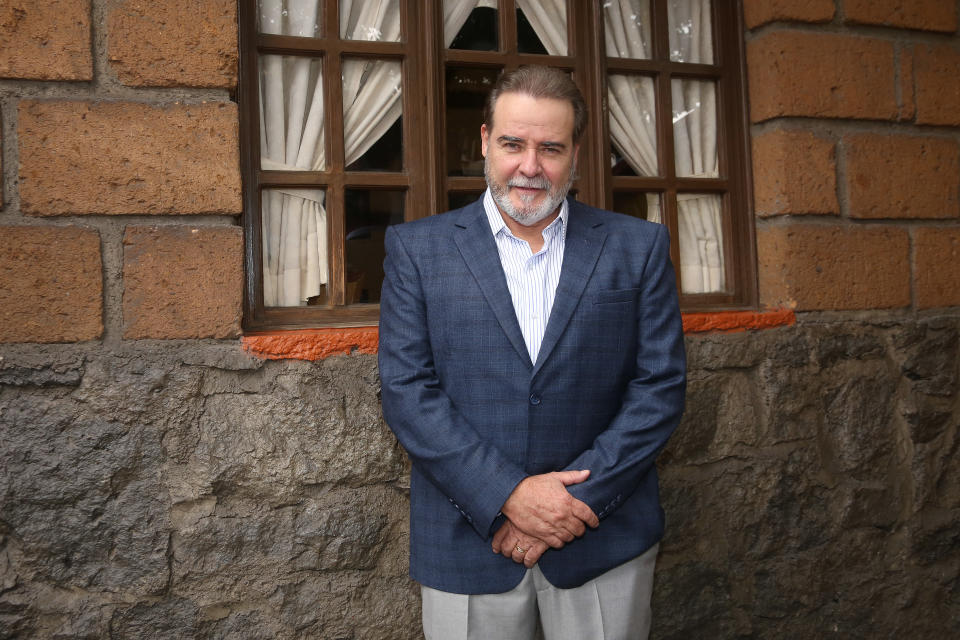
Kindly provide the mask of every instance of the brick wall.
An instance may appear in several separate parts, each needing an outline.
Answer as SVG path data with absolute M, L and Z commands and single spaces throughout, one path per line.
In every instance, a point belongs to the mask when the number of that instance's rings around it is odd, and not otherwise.
M 812 0 L 800 3 L 778 0 L 744 0 L 753 162 L 761 304 L 768 306 L 790 306 L 798 310 L 889 309 L 922 310 L 960 305 L 960 46 L 957 3 L 952 0 Z
M 239 336 L 243 281 L 240 184 L 237 106 L 229 97 L 237 82 L 236 0 L 164 0 L 156 2 L 69 0 L 13 0 L 0 5 L 0 114 L 2 118 L 3 204 L 0 217 L 0 341 L 41 343 L 156 338 L 226 338 Z

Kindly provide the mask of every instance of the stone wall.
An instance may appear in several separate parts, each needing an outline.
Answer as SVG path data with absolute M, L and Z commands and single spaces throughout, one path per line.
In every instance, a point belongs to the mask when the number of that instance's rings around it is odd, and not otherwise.
M 94 346 L 7 346 L 0 362 L 0 439 L 4 444 L 0 478 L 0 636 L 31 638 L 419 638 L 419 594 L 406 575 L 407 497 L 405 458 L 381 419 L 375 356 L 337 356 L 316 363 L 258 360 L 242 354 L 234 344 L 138 341 L 108 353 Z M 654 638 L 797 638 L 948 637 L 960 630 L 960 313 L 917 320 L 894 315 L 858 319 L 808 314 L 793 328 L 689 337 L 690 386 L 686 416 L 660 462 L 668 528 L 656 577 Z
M 243 277 L 236 81 L 236 9 L 234 0 L 11 0 L 0 10 L 0 638 L 419 638 L 419 595 L 406 575 L 406 460 L 381 419 L 372 329 L 324 333 L 314 349 L 287 350 L 284 335 L 270 336 L 260 354 L 286 350 L 316 361 L 259 359 L 240 345 Z M 687 415 L 660 462 L 668 529 L 657 573 L 654 638 L 950 637 L 960 634 L 960 382 L 960 119 L 958 3 L 953 0 L 744 0 L 761 301 L 796 309 L 796 324 L 760 331 L 688 335 L 690 382 Z M 731 328 L 737 324 L 704 321 L 687 326 Z

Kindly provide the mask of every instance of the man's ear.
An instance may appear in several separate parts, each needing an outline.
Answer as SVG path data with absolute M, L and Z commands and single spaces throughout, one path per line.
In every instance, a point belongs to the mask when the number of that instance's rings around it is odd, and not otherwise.
M 480 129 L 481 139 L 481 152 L 483 157 L 485 158 L 487 154 L 488 145 L 489 141 L 489 134 L 485 123 L 482 124 Z

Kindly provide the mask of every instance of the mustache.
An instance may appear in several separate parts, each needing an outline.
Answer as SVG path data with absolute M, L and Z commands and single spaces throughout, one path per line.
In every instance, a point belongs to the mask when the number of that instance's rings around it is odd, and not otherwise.
M 513 187 L 530 188 L 549 190 L 552 186 L 550 182 L 543 176 L 537 178 L 513 177 L 507 182 L 507 186 Z

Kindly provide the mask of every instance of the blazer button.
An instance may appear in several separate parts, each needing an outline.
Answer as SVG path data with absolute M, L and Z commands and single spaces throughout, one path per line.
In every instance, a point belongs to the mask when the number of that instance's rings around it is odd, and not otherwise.
M 536 394 L 532 394 L 529 399 L 531 405 L 539 405 L 541 402 L 541 398 L 540 396 Z

